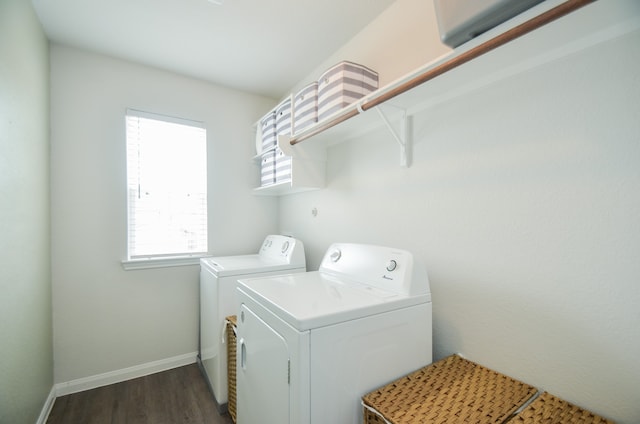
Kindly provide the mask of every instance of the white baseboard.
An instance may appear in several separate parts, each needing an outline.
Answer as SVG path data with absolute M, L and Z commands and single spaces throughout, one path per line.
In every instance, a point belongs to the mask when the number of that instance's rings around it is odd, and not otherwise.
M 196 362 L 197 352 L 190 353 L 122 369 L 61 383 L 55 384 L 55 396 L 62 396 L 112 384 L 140 377 L 194 363 Z
M 36 422 L 36 424 L 45 424 L 53 407 L 56 396 L 56 389 L 55 384 L 52 388 L 46 401 Z

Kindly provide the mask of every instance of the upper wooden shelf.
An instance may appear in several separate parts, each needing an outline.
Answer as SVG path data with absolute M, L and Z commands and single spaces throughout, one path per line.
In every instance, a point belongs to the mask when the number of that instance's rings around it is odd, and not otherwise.
M 295 151 L 295 145 L 309 139 L 332 142 L 353 138 L 383 125 L 378 114 L 367 112 L 379 106 L 392 121 L 395 113 L 399 116 L 413 115 L 444 101 L 497 81 L 608 40 L 619 37 L 640 27 L 639 9 L 636 0 L 597 1 L 593 0 L 547 0 L 455 49 L 449 53 L 381 88 L 320 122 L 292 136 L 290 142 Z

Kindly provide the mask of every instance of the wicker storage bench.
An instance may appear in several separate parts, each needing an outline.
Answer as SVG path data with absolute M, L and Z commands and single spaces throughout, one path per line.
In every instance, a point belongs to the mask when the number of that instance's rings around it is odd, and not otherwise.
M 228 412 L 233 422 L 236 422 L 237 409 L 236 382 L 236 369 L 237 323 L 237 315 L 227 316 L 225 320 L 226 326 L 227 352 L 227 366 L 228 402 Z
M 368 394 L 363 397 L 364 417 L 364 424 L 414 424 L 418 423 L 441 424 L 453 424 L 457 423 L 474 424 L 502 423 L 509 419 L 517 409 L 538 392 L 536 388 L 462 358 L 455 354 L 442 360 L 427 366 Z
M 565 424 L 613 424 L 613 421 L 607 420 L 579 407 L 545 392 L 514 418 L 509 424 L 556 424 L 560 423 Z
M 416 371 L 362 397 L 364 424 L 502 424 L 506 423 L 511 424 L 615 424 L 613 422 L 545 392 L 535 399 L 538 392 L 534 387 L 457 356 L 453 355 Z

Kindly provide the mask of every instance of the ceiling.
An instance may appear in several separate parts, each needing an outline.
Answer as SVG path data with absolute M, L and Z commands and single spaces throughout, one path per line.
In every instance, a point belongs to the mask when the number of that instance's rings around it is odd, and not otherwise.
M 289 90 L 390 5 L 395 0 L 32 0 L 47 37 L 53 42 L 73 46 L 163 69 L 249 92 L 279 99 Z

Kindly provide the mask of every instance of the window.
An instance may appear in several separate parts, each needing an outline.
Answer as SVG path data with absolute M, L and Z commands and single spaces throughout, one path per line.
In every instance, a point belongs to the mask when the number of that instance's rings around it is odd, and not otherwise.
M 198 256 L 207 253 L 207 183 L 206 130 L 203 123 L 168 117 L 129 109 L 126 116 L 128 214 L 128 261 L 177 257 Z

